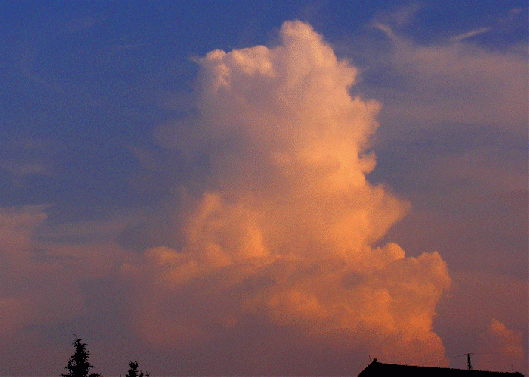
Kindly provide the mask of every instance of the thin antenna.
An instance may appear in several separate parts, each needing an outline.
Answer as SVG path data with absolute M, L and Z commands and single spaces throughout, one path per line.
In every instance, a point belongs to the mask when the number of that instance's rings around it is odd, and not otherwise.
M 467 356 L 467 362 L 468 370 L 472 370 L 473 368 L 472 369 L 471 359 L 471 355 L 473 355 L 473 353 L 468 353 L 466 354 Z
M 475 353 L 464 353 L 466 354 L 457 355 L 450 357 L 452 358 L 456 358 L 464 356 L 468 357 L 467 358 L 467 369 L 469 370 L 473 370 L 472 364 L 471 361 L 471 356 L 477 354 Z

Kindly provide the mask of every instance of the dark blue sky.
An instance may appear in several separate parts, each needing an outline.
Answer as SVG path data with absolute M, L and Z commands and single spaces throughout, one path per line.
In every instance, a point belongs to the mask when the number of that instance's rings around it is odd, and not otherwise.
M 417 8 L 417 16 L 400 26 L 408 37 L 419 43 L 432 43 L 475 29 L 501 26 L 501 30 L 491 30 L 488 37 L 476 42 L 492 48 L 525 42 L 527 26 L 521 13 L 514 24 L 506 24 L 509 10 L 524 6 L 524 2 L 456 2 L 432 5 L 409 2 L 373 1 L 368 5 L 352 2 L 252 2 L 244 1 L 222 2 L 111 2 L 107 1 L 34 4 L 34 2 L 4 3 L 1 29 L 4 36 L 1 63 L 4 74 L 1 79 L 4 90 L 2 98 L 2 154 L 7 159 L 47 160 L 53 167 L 54 177 L 30 175 L 24 179 L 33 181 L 22 189 L 9 180 L 9 173 L 2 181 L 2 200 L 4 204 L 32 204 L 69 199 L 69 205 L 94 207 L 110 205 L 108 196 L 115 205 L 129 204 L 136 199 L 127 184 L 137 165 L 129 148 L 136 146 L 152 145 L 152 128 L 158 124 L 193 111 L 189 103 L 164 106 L 160 104 L 165 93 L 190 94 L 198 66 L 191 60 L 215 49 L 229 50 L 274 42 L 274 34 L 284 20 L 298 19 L 309 22 L 329 41 L 340 46 L 356 36 L 366 33 L 374 19 L 386 20 L 393 11 Z M 44 143 L 53 143 L 53 147 L 40 150 L 16 145 L 29 140 Z M 364 64 L 354 50 L 343 53 Z

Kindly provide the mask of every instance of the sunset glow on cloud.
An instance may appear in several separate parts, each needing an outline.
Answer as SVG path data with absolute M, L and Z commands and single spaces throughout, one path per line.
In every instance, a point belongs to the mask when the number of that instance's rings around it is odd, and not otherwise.
M 481 362 L 484 367 L 491 370 L 497 370 L 499 366 L 506 370 L 517 368 L 523 368 L 524 358 L 524 350 L 522 334 L 509 329 L 502 323 L 495 319 L 493 319 L 482 336 L 484 341 L 488 348 L 484 354 L 480 355 L 483 359 Z
M 215 50 L 200 60 L 201 70 L 199 131 L 189 137 L 197 139 L 194 144 L 207 143 L 211 146 L 210 165 L 214 181 L 194 203 L 181 225 L 185 229 L 182 249 L 159 247 L 148 250 L 141 265 L 125 268 L 125 276 L 131 270 L 140 275 L 139 282 L 150 281 L 150 287 L 142 287 L 141 310 L 134 312 L 137 330 L 148 340 L 169 347 L 188 342 L 207 342 L 213 327 L 232 328 L 247 320 L 262 321 L 276 328 L 292 328 L 303 337 L 332 339 L 335 333 L 348 337 L 371 353 L 392 361 L 446 366 L 443 344 L 431 327 L 440 294 L 451 285 L 446 266 L 438 253 L 425 253 L 417 258 L 408 258 L 397 244 L 374 246 L 388 228 L 405 215 L 409 204 L 396 198 L 381 186 L 372 186 L 364 176 L 375 168 L 375 155 L 369 151 L 369 140 L 377 126 L 375 118 L 380 105 L 348 95 L 348 88 L 355 83 L 356 70 L 348 62 L 337 59 L 333 51 L 309 25 L 301 22 L 286 22 L 280 30 L 281 43 L 271 48 L 261 46 L 228 52 Z
M 375 358 L 382 362 L 466 369 L 469 352 L 474 369 L 528 372 L 527 178 L 528 8 L 522 0 L 406 3 L 396 2 L 259 1 L 190 3 L 154 0 L 146 4 L 111 2 L 69 2 L 56 7 L 46 4 L 6 4 L 0 26 L 6 43 L 0 45 L 0 86 L 0 248 L 0 376 L 53 376 L 62 374 L 77 336 L 87 343 L 94 372 L 107 376 L 122 375 L 132 359 L 153 376 L 202 375 L 356 375 Z
M 46 219 L 45 208 L 38 206 L 30 206 L 19 209 L 0 209 L 0 246 L 2 250 L 2 261 L 3 269 L 1 277 L 0 300 L 0 336 L 5 337 L 14 336 L 20 329 L 46 321 L 59 321 L 69 316 L 81 307 L 82 303 L 75 282 L 65 283 L 69 279 L 64 276 L 57 278 L 57 274 L 61 274 L 62 267 L 53 259 L 60 257 L 56 255 L 48 255 L 41 249 L 41 254 L 37 255 L 38 245 L 34 239 L 36 231 Z M 58 297 L 69 294 L 71 300 L 63 301 Z

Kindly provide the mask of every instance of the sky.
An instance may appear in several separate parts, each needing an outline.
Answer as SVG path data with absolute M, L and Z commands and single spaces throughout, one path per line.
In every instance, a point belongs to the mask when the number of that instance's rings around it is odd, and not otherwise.
M 49 376 L 63 373 L 77 337 L 86 341 L 94 371 L 107 376 L 125 374 L 131 359 L 153 375 L 357 375 L 374 358 L 387 363 L 466 368 L 466 353 L 472 353 L 473 369 L 528 372 L 528 197 L 527 193 L 528 9 L 526 1 L 257 1 L 2 1 L 0 16 L 0 280 L 0 376 Z

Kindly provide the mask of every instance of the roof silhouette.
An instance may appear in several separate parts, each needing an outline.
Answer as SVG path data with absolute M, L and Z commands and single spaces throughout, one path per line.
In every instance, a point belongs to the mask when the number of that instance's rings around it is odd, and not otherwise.
M 496 377 L 525 377 L 521 372 L 498 372 L 475 370 L 466 370 L 447 368 L 414 366 L 395 364 L 380 363 L 375 358 L 363 371 L 358 374 L 358 377 L 385 376 L 398 376 L 400 375 L 408 377 L 422 376 L 435 377 L 440 376 L 453 377 Z

